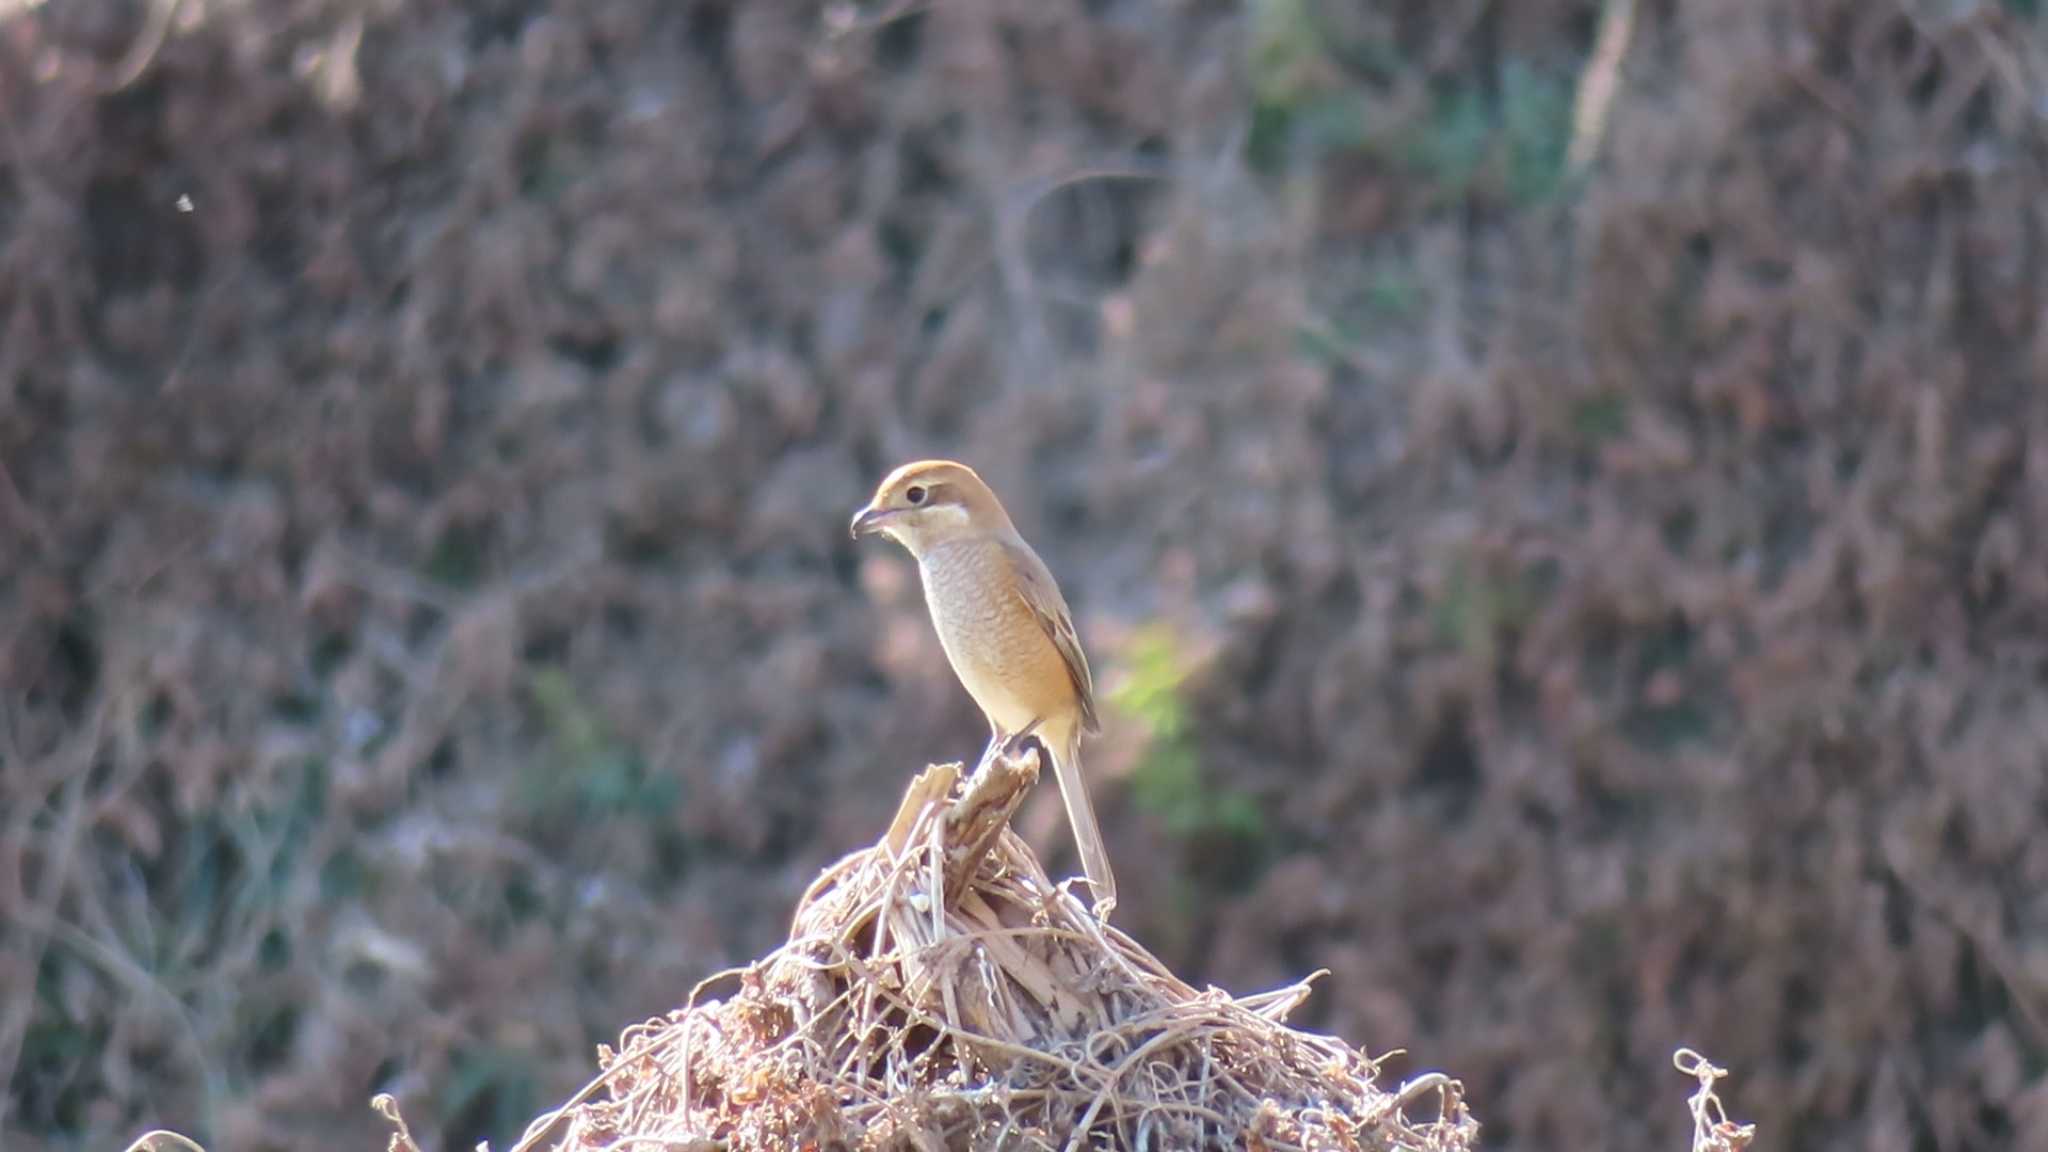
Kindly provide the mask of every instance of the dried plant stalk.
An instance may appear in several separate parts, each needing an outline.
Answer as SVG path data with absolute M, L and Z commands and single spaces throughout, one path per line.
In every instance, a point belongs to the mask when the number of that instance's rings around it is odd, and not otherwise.
M 1455 1080 L 1432 1074 L 1390 1091 L 1377 1085 L 1377 1063 L 1342 1041 L 1286 1027 L 1285 1015 L 1308 995 L 1307 983 L 1248 999 L 1188 986 L 1132 939 L 1099 921 L 1066 886 L 1055 885 L 1007 820 L 1037 777 L 1038 757 L 1029 750 L 1016 760 L 999 757 L 960 788 L 958 766 L 938 766 L 914 779 L 897 818 L 879 844 L 830 866 L 801 901 L 786 945 L 727 977 L 736 989 L 626 1030 L 618 1051 L 601 1050 L 602 1074 L 565 1106 L 536 1122 L 517 1152 L 557 1135 L 562 1152 L 620 1148 L 1079 1149 L 1083 1148 L 1463 1150 L 1478 1132 Z M 1436 1116 L 1411 1120 L 1406 1110 L 1434 1097 Z

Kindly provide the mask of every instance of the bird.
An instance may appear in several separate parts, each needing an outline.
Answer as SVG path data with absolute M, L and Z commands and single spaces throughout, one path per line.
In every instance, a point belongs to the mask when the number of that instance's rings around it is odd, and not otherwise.
M 904 464 L 888 474 L 849 525 L 853 539 L 880 534 L 905 548 L 917 562 L 930 618 L 953 671 L 991 727 L 984 763 L 999 749 L 1011 751 L 1035 734 L 1051 758 L 1098 918 L 1106 919 L 1116 904 L 1115 880 L 1080 768 L 1081 737 L 1101 732 L 1092 677 L 1067 604 L 1048 567 L 1019 533 L 992 489 L 969 466 L 952 460 L 926 459 Z

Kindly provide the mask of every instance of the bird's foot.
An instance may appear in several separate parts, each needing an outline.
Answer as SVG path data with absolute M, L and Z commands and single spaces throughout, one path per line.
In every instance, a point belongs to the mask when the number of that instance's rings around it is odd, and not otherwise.
M 1035 733 L 1041 722 L 1040 720 L 1034 720 L 1019 732 L 1009 736 L 1001 742 L 1001 755 L 1007 759 L 1015 759 L 1022 755 L 1023 751 L 1035 737 Z

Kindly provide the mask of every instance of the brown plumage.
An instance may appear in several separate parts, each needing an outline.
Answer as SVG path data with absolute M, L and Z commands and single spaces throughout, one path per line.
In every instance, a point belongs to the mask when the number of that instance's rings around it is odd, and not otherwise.
M 991 750 L 1027 732 L 1038 736 L 1050 753 L 1088 881 L 1097 894 L 1097 910 L 1106 917 L 1115 902 L 1115 882 L 1080 770 L 1079 747 L 1082 735 L 1099 731 L 1092 679 L 1065 600 L 1047 567 L 1020 535 L 992 491 L 969 467 L 952 461 L 928 460 L 908 464 L 889 474 L 851 524 L 852 535 L 883 534 L 899 542 L 917 560 L 932 621 L 954 671 L 991 724 Z

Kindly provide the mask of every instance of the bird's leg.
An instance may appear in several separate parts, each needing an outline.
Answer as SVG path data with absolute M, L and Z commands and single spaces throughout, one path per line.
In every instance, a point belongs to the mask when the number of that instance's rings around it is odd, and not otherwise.
M 1005 745 L 1005 736 L 1000 729 L 992 725 L 990 738 L 971 776 L 978 777 L 987 767 L 990 762 Z
M 1003 741 L 1002 746 L 1002 755 L 1007 758 L 1014 758 L 1022 752 L 1027 743 L 1033 736 L 1043 721 L 1043 716 L 1034 719 L 1023 728 Z

